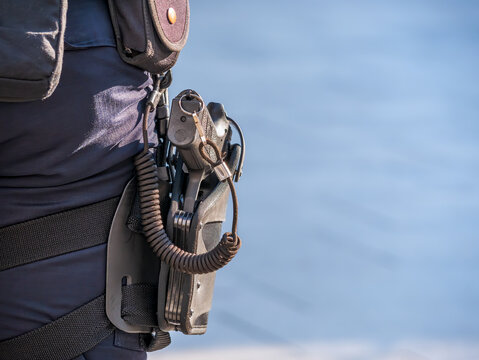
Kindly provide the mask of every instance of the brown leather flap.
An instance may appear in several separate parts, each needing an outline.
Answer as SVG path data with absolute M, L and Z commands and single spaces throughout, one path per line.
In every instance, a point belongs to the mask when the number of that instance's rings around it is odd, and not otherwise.
M 148 0 L 151 14 L 155 29 L 163 44 L 171 51 L 180 51 L 184 46 L 188 38 L 189 26 L 189 0 Z

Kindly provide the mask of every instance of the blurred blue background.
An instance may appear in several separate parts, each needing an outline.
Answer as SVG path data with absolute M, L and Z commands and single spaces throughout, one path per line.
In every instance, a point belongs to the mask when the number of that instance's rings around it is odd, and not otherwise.
M 260 359 L 273 358 L 274 349 L 282 349 L 274 359 L 479 359 L 479 245 L 478 238 L 479 216 L 479 87 L 479 1 L 382 1 L 378 0 L 290 1 L 191 1 L 190 39 L 175 68 L 171 97 L 186 87 L 196 89 L 207 101 L 223 102 L 229 114 L 240 123 L 247 137 L 247 153 L 243 179 L 237 186 L 240 197 L 240 233 L 244 246 L 232 264 L 218 273 L 213 307 L 207 334 L 200 337 L 175 335 L 171 348 L 150 357 L 156 359 Z

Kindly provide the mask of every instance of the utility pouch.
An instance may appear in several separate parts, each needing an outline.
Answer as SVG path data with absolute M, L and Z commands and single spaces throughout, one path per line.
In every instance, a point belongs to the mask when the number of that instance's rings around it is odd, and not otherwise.
M 38 100 L 47 98 L 52 94 L 58 84 L 61 72 L 64 46 L 63 44 L 66 20 L 67 0 L 0 0 L 0 102 L 21 102 Z
M 117 49 L 121 57 L 125 62 L 155 74 L 159 74 L 168 70 L 175 64 L 179 54 L 187 40 L 189 28 L 189 0 L 184 0 L 109 0 L 110 11 L 117 44 Z

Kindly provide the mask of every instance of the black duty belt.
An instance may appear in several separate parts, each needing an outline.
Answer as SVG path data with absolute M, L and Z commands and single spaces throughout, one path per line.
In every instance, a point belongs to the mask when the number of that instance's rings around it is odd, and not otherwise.
M 107 241 L 110 227 L 119 198 L 113 198 L 104 201 L 28 221 L 5 227 L 0 228 L 0 271 L 37 261 L 102 244 Z
M 0 228 L 0 271 L 106 243 L 119 198 L 113 198 L 104 201 L 17 224 Z M 71 312 L 41 327 L 16 337 L 0 342 L 0 358 L 12 360 L 35 359 L 63 360 L 74 358 L 94 347 L 112 333 L 115 329 L 105 314 L 105 296 L 101 295 Z M 142 306 L 150 312 L 138 308 L 137 304 L 156 301 L 157 284 L 145 284 L 141 286 L 124 286 L 125 295 L 122 299 L 122 316 L 126 319 L 138 320 L 149 325 L 153 328 L 157 327 L 155 310 L 157 306 Z M 145 351 L 154 351 L 167 346 L 170 342 L 169 334 L 158 331 L 154 340 L 145 335 L 141 338 Z

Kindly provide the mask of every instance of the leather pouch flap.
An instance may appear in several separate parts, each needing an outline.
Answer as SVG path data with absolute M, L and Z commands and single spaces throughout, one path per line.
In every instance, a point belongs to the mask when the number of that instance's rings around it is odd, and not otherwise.
M 188 0 L 148 0 L 154 26 L 163 44 L 171 51 L 180 51 L 186 43 L 188 37 L 189 27 L 189 7 Z

